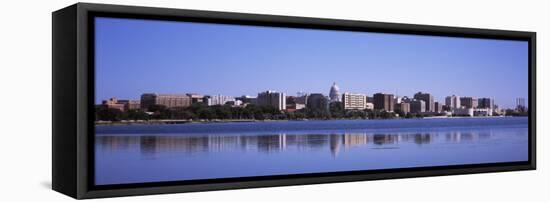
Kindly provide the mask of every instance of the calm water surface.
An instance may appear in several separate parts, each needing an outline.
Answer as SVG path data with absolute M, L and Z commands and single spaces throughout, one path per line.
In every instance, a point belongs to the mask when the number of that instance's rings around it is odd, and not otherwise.
M 273 122 L 227 123 L 157 125 L 96 126 L 95 151 L 95 182 L 98 185 L 220 178 L 344 171 L 416 167 L 504 162 L 524 161 L 528 160 L 528 120 L 525 116 L 514 118 L 467 118 L 445 119 L 377 120 L 287 121 Z

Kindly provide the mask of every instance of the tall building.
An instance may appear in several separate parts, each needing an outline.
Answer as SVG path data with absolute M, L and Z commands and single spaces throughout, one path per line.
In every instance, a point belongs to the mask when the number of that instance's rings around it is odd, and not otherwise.
M 150 108 L 152 106 L 157 105 L 164 106 L 168 108 L 185 107 L 189 107 L 192 103 L 191 99 L 192 98 L 187 95 L 175 94 L 161 94 L 151 93 L 141 94 L 141 108 L 146 110 Z
M 411 113 L 422 113 L 426 112 L 426 102 L 422 100 L 415 99 L 410 102 L 410 109 Z
M 330 89 L 329 95 L 330 99 L 330 102 L 341 102 L 340 91 L 339 93 L 339 88 L 336 84 L 335 82 L 334 82 Z
M 494 107 L 494 100 L 490 98 L 479 98 L 478 101 L 478 106 L 477 106 L 478 108 L 493 109 Z
M 516 110 L 521 111 L 525 111 L 526 107 L 525 102 L 525 98 L 516 98 Z
M 414 95 L 414 99 L 421 100 L 425 102 L 426 107 L 425 111 L 428 112 L 435 112 L 435 104 L 433 95 L 426 93 L 419 92 Z
M 324 111 L 328 111 L 329 101 L 329 99 L 322 94 L 318 93 L 313 93 L 308 96 L 307 101 L 306 107 L 309 109 L 313 110 Z
M 394 108 L 394 101 L 393 96 L 394 95 L 390 94 L 377 93 L 373 95 L 374 105 L 374 109 L 383 110 L 391 112 L 393 112 Z
M 364 94 L 348 93 L 344 93 L 342 96 L 342 102 L 345 110 L 346 109 L 353 109 L 362 110 L 366 108 L 366 95 Z
M 271 106 L 276 108 L 279 110 L 285 110 L 286 108 L 286 94 L 281 92 L 271 91 L 266 91 L 258 94 L 257 100 L 257 104 L 261 106 Z
M 446 105 L 452 110 L 457 109 L 461 107 L 460 97 L 455 95 L 451 95 L 453 96 L 447 96 L 445 100 L 445 105 Z
M 478 104 L 478 102 L 477 98 L 473 97 L 461 97 L 460 100 L 461 107 L 462 106 L 466 108 L 477 108 Z
M 217 95 L 210 96 L 205 100 L 207 100 L 207 104 L 208 106 L 219 105 L 224 105 L 228 102 L 234 102 L 236 101 L 234 97 L 230 96 L 219 95 L 219 94 Z

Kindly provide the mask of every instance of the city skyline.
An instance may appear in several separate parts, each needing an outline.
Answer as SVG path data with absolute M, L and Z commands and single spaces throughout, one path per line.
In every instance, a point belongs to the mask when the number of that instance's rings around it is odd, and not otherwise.
M 341 87 L 341 92 L 361 93 L 372 95 L 379 92 L 411 97 L 418 91 L 431 93 L 441 103 L 450 95 L 493 98 L 501 107 L 514 108 L 516 98 L 525 98 L 525 103 L 529 103 L 527 93 L 527 42 L 496 40 L 406 35 L 264 27 L 174 22 L 103 18 L 96 18 L 96 104 L 111 97 L 138 99 L 141 94 L 147 92 L 170 93 L 199 93 L 207 95 L 228 95 L 232 96 L 249 95 L 256 96 L 258 92 L 269 89 L 293 95 L 298 92 L 329 94 L 330 83 L 335 82 Z

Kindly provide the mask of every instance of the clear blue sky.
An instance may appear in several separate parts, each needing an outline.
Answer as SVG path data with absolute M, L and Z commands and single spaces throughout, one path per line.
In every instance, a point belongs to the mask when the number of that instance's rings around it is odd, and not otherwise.
M 331 85 L 335 81 L 343 92 L 365 93 L 369 95 L 380 92 L 411 96 L 419 91 L 432 93 L 437 101 L 444 101 L 445 96 L 455 94 L 460 96 L 493 97 L 501 107 L 514 107 L 516 97 L 524 97 L 528 102 L 528 42 L 514 41 L 390 34 L 249 26 L 106 18 L 96 18 L 96 104 L 112 96 L 121 99 L 137 99 L 145 92 L 219 94 L 236 96 L 245 95 L 257 95 L 259 91 L 276 90 L 292 95 L 299 91 L 328 94 Z

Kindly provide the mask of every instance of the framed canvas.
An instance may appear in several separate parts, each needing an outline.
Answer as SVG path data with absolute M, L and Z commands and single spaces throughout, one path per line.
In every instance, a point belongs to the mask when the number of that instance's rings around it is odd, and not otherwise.
M 79 3 L 53 12 L 53 189 L 77 199 L 105 197 L 340 182 L 509 171 L 536 169 L 536 85 L 536 32 L 528 32 L 296 17 L 159 8 Z

